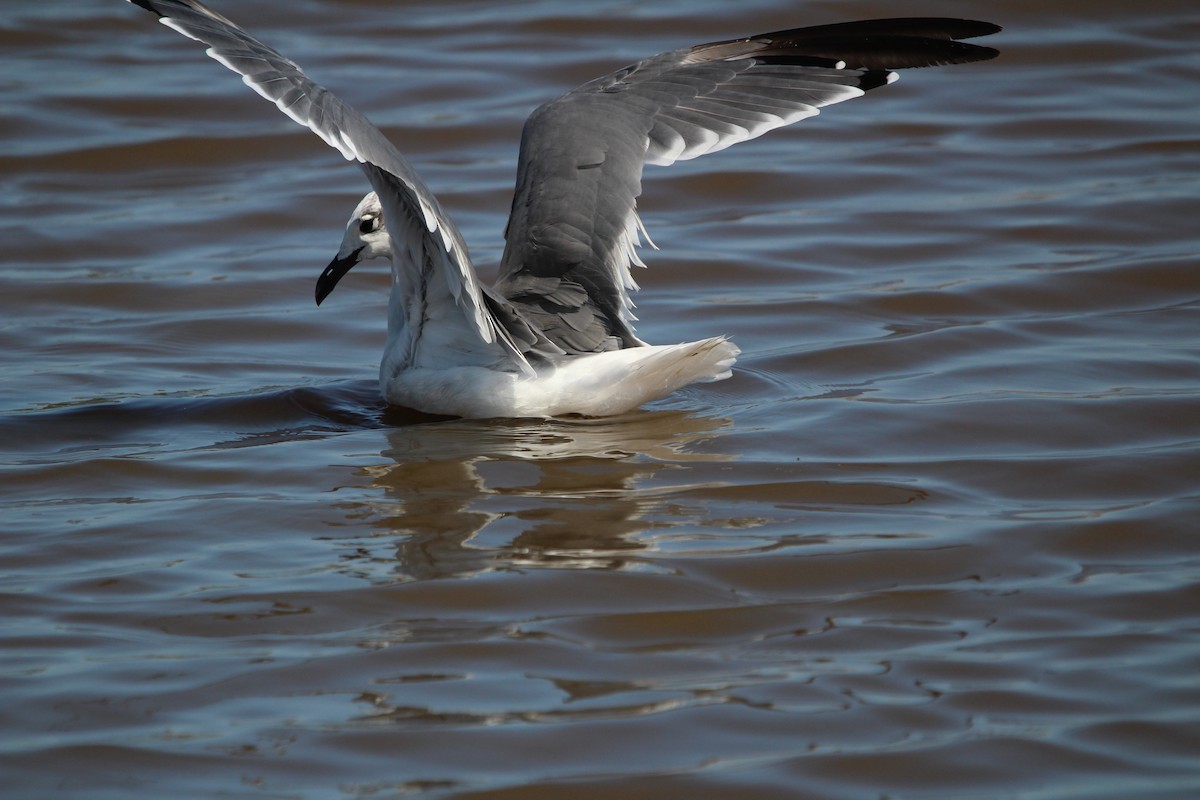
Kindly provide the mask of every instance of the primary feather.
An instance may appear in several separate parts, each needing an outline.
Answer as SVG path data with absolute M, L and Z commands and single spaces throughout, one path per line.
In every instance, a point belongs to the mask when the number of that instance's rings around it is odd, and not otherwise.
M 407 160 L 368 119 L 306 76 L 299 66 L 196 0 L 129 0 L 158 15 L 169 27 L 208 46 L 208 54 L 243 77 L 245 83 L 362 168 L 373 188 L 350 218 L 339 254 L 317 281 L 319 303 L 356 262 L 368 257 L 388 257 L 394 270 L 388 336 L 379 376 L 387 400 L 429 412 L 481 417 L 620 413 L 692 382 L 727 378 L 738 349 L 722 337 L 671 346 L 651 346 L 636 336 L 630 294 L 637 287 L 630 270 L 645 232 L 637 213 L 644 164 L 666 165 L 711 153 L 817 114 L 822 107 L 851 99 L 895 80 L 895 69 L 977 61 L 995 57 L 996 50 L 961 41 L 1000 30 L 990 23 L 938 18 L 872 20 L 794 29 L 688 47 L 654 56 L 592 81 L 535 110 L 523 130 L 514 197 L 498 279 L 492 288 L 479 283 L 458 230 Z

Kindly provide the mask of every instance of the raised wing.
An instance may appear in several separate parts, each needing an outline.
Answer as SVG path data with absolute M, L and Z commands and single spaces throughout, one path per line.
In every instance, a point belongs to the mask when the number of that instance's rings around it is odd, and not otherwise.
M 819 113 L 818 108 L 860 96 L 897 78 L 890 70 L 992 59 L 998 51 L 957 40 L 995 33 L 999 27 L 988 23 L 949 19 L 924 18 L 864 21 L 789 30 L 702 45 L 661 54 L 584 85 L 535 111 L 525 126 L 506 247 L 496 289 L 534 320 L 550 339 L 569 352 L 587 352 L 643 344 L 633 333 L 630 290 L 636 288 L 629 266 L 641 263 L 635 249 L 642 229 L 636 210 L 644 163 L 665 165 L 717 151 Z
M 410 267 L 421 273 L 428 264 L 444 273 L 456 302 L 485 343 L 500 342 L 523 370 L 530 370 L 518 344 L 496 323 L 470 263 L 467 248 L 456 227 L 406 159 L 374 124 L 331 92 L 311 80 L 298 65 L 244 31 L 233 22 L 193 0 L 129 0 L 159 16 L 161 22 L 185 36 L 208 45 L 207 54 L 241 76 L 244 82 L 298 123 L 305 125 L 349 160 L 358 161 L 381 201 L 388 230 L 393 233 L 416 231 L 419 235 L 393 244 L 393 259 L 410 260 Z

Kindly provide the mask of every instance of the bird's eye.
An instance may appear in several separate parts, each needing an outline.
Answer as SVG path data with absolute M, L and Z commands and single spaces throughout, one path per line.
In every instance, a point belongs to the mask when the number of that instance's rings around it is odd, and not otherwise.
M 360 220 L 359 229 L 362 234 L 374 233 L 380 227 L 380 219 L 376 216 L 365 216 Z

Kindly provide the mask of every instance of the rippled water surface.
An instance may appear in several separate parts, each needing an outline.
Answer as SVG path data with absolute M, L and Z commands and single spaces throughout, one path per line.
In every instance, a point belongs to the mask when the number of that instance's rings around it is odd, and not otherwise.
M 618 419 L 448 422 L 382 406 L 373 380 L 385 325 L 387 275 L 361 267 L 317 310 L 311 291 L 366 183 L 355 169 L 145 12 L 117 0 L 50 0 L 3 6 L 0 140 L 3 216 L 0 316 L 0 784 L 11 798 L 1112 798 L 1200 797 L 1200 517 L 1199 19 L 1193 2 L 973 2 L 968 14 L 1005 25 L 995 62 L 905 73 L 898 84 L 717 156 L 648 172 L 640 208 L 655 243 L 638 298 L 641 335 L 659 343 L 730 333 L 744 351 L 732 380 L 692 388 Z M 659 50 L 784 27 L 897 14 L 896 6 L 869 2 L 388 2 L 384 0 L 212 2 L 369 114 L 405 150 L 460 224 L 485 275 L 499 258 L 521 124 L 533 107 L 585 80 Z M 930 0 L 900 13 L 962 16 L 964 4 Z

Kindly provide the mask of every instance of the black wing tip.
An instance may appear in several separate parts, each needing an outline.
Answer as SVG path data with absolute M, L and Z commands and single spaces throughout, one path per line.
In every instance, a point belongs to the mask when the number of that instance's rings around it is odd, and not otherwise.
M 886 85 L 892 82 L 896 78 L 895 74 L 888 70 L 868 70 L 860 76 L 857 86 L 864 91 L 869 91 Z
M 774 59 L 828 59 L 844 62 L 845 68 L 875 71 L 969 63 L 997 58 L 998 49 L 960 41 L 994 34 L 1003 29 L 997 24 L 982 21 L 932 17 L 902 18 L 863 20 L 767 33 L 743 41 L 760 44 L 759 49 L 746 52 L 749 57 Z
M 961 40 L 991 35 L 1003 30 L 1002 26 L 986 21 L 944 17 L 896 17 L 849 21 L 773 32 L 751 38 L 770 39 L 788 39 L 798 42 L 810 39 L 853 36 L 857 37 L 898 36 L 928 39 Z
M 924 38 L 940 38 L 954 40 L 970 39 L 994 34 L 1003 30 L 1001 25 L 985 21 L 944 17 L 903 17 L 897 18 L 854 21 L 826 26 L 821 26 L 830 32 L 838 28 L 844 28 L 848 33 L 859 27 L 865 31 L 870 28 L 879 27 L 879 33 Z
M 955 20 L 965 28 L 968 28 L 971 32 L 951 37 L 957 40 L 980 37 L 990 35 L 1001 32 L 1004 28 L 1000 25 L 990 22 L 975 20 Z
M 1000 54 L 997 49 L 960 41 L 994 34 L 1002 30 L 1002 26 L 984 21 L 937 17 L 907 17 L 862 20 L 775 31 L 744 38 L 693 46 L 692 52 L 712 59 L 749 57 L 770 63 L 879 71 L 975 62 L 993 59 Z
M 239 28 L 231 20 L 215 12 L 196 0 L 129 0 L 127 1 L 156 15 L 161 19 L 169 18 L 178 13 L 184 18 L 191 16 L 206 17 L 230 26 L 234 28 Z
M 972 48 L 971 52 L 972 56 L 971 61 L 981 61 L 992 60 L 1000 55 L 1000 51 L 994 47 L 975 45 L 968 45 Z
M 155 7 L 153 3 L 148 0 L 129 0 L 127 1 L 145 10 L 152 12 L 161 18 L 167 15 L 162 11 Z

